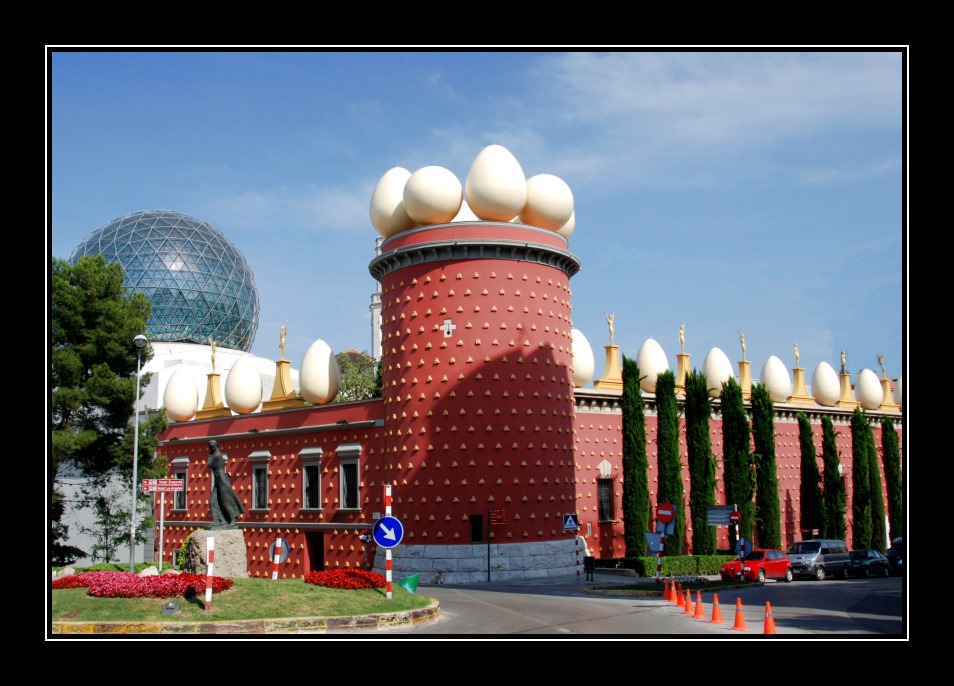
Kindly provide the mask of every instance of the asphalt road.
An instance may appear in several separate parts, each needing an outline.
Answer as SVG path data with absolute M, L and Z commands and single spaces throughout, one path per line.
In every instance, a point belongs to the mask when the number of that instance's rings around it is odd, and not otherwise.
M 673 638 L 772 638 L 765 633 L 773 622 L 777 638 L 908 638 L 907 601 L 903 578 L 776 582 L 739 589 L 723 589 L 716 592 L 723 624 L 714 623 L 714 592 L 702 592 L 703 618 L 695 617 L 696 594 L 692 594 L 692 614 L 660 597 L 623 595 L 622 586 L 636 583 L 655 584 L 652 580 L 597 574 L 592 582 L 575 577 L 459 585 L 419 585 L 416 593 L 438 599 L 443 614 L 440 619 L 413 627 L 376 633 L 387 636 L 463 638 L 578 637 L 634 639 Z M 771 604 L 771 618 L 767 620 L 767 603 Z

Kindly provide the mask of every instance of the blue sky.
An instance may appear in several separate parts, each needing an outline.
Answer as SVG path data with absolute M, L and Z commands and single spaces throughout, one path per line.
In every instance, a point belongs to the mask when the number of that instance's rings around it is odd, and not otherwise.
M 565 180 L 574 194 L 576 226 L 568 247 L 582 262 L 571 282 L 574 324 L 594 349 L 598 378 L 609 336 L 604 312 L 615 313 L 615 343 L 632 359 L 648 337 L 659 342 L 675 370 L 682 322 L 692 367 L 701 370 L 708 351 L 718 346 L 734 364 L 742 359 L 739 332 L 744 333 L 754 377 L 771 354 L 793 368 L 796 342 L 808 383 L 819 361 L 838 369 L 843 349 L 853 381 L 862 367 L 877 371 L 880 353 L 891 378 L 905 372 L 907 340 L 907 65 L 900 49 L 785 51 L 457 52 L 75 50 L 48 48 L 48 254 L 65 260 L 84 237 L 113 218 L 144 209 L 171 209 L 203 219 L 228 235 L 252 266 L 260 294 L 261 318 L 252 353 L 277 360 L 280 328 L 287 321 L 286 355 L 297 368 L 310 344 L 321 337 L 336 351 L 371 349 L 370 296 L 376 286 L 368 270 L 378 234 L 370 221 L 370 199 L 380 176 L 393 167 L 446 166 L 464 184 L 470 165 L 485 146 L 498 143 L 513 153 L 527 176 L 548 172 Z

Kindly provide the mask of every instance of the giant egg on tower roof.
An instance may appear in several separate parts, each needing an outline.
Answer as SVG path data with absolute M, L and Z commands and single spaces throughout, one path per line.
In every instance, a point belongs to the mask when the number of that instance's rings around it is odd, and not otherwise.
M 225 381 L 225 397 L 226 403 L 230 409 L 239 414 L 250 414 L 259 408 L 263 395 L 262 379 L 257 367 L 249 355 L 242 355 L 232 366 Z
M 725 353 L 719 347 L 713 347 L 706 356 L 703 363 L 703 372 L 706 376 L 708 389 L 710 396 L 717 398 L 721 396 L 722 390 L 722 384 L 735 377 L 734 376 L 731 363 Z
M 591 381 L 595 372 L 595 361 L 592 349 L 588 341 L 581 331 L 573 327 L 571 331 L 572 349 L 573 379 L 575 388 L 581 388 Z
M 163 396 L 163 406 L 169 419 L 178 422 L 189 421 L 196 413 L 198 406 L 198 389 L 192 374 L 181 364 L 173 373 L 166 384 Z
M 462 190 L 461 183 L 451 171 L 441 166 L 426 166 L 416 171 L 407 179 L 403 192 L 404 207 L 408 215 L 419 224 L 426 225 L 450 222 L 459 212 L 462 202 Z
M 318 339 L 307 350 L 301 364 L 299 372 L 299 382 L 301 395 L 308 402 L 315 404 L 325 404 L 331 402 L 338 393 L 340 381 L 340 373 L 337 361 L 330 347 L 325 341 Z
M 646 392 L 655 392 L 658 375 L 670 369 L 666 355 L 661 346 L 655 339 L 649 338 L 643 344 L 637 354 L 636 361 L 640 376 L 640 388 Z
M 777 356 L 771 355 L 763 365 L 760 377 L 760 382 L 765 385 L 770 397 L 773 402 L 779 403 L 786 402 L 792 391 L 792 381 L 784 364 Z
M 465 183 L 465 198 L 473 213 L 482 220 L 508 222 L 517 217 L 527 203 L 527 183 L 525 174 L 519 163 L 509 150 L 499 145 L 491 145 L 484 148 L 476 157 L 469 170 Z
M 858 373 L 855 383 L 855 397 L 863 409 L 870 410 L 876 409 L 884 402 L 884 394 L 882 385 L 875 372 L 871 369 L 865 368 Z
M 574 201 L 572 192 L 566 182 L 558 177 L 551 174 L 539 174 L 528 178 L 527 183 L 527 198 L 526 203 L 519 216 L 522 223 L 554 231 L 558 231 L 566 225 L 574 210 Z
M 371 220 L 378 233 L 386 238 L 414 226 L 414 222 L 407 213 L 404 203 L 404 191 L 406 183 L 412 174 L 402 167 L 392 167 L 379 180 L 373 192 L 370 207 Z
M 811 383 L 811 393 L 818 404 L 824 406 L 829 407 L 834 406 L 840 396 L 840 383 L 837 374 L 833 368 L 829 363 L 822 361 L 817 366 L 812 376 Z

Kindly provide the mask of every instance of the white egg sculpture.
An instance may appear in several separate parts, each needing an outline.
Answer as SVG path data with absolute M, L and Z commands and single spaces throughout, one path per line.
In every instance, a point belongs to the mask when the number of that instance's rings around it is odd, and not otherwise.
M 469 206 L 476 216 L 482 220 L 508 222 L 517 217 L 527 203 L 527 183 L 525 174 L 519 163 L 509 150 L 499 145 L 491 145 L 484 148 L 476 157 L 469 170 L 465 183 L 465 198 Z
M 706 375 L 707 382 L 707 386 L 710 396 L 717 398 L 721 396 L 722 388 L 722 384 L 733 378 L 734 374 L 731 362 L 725 353 L 717 347 L 711 349 L 704 359 L 702 372 Z
M 249 355 L 243 355 L 232 366 L 225 381 L 225 397 L 226 405 L 233 411 L 239 414 L 250 414 L 259 408 L 263 395 L 262 379 L 257 367 Z
M 581 388 L 592 380 L 595 372 L 595 360 L 592 348 L 584 335 L 576 328 L 571 329 L 573 374 L 574 387 Z
M 519 215 L 522 223 L 550 230 L 557 231 L 567 223 L 574 210 L 574 201 L 572 192 L 567 183 L 555 175 L 547 174 L 539 174 L 528 178 L 527 183 L 527 198 L 526 203 Z
M 903 396 L 902 389 L 902 376 L 904 375 L 899 375 L 895 384 L 893 391 L 893 397 L 894 403 L 898 405 L 899 407 L 902 406 L 902 400 Z
M 840 382 L 837 374 L 832 366 L 826 362 L 822 361 L 817 366 L 813 373 L 811 380 L 811 393 L 818 404 L 824 406 L 829 407 L 834 406 L 840 397 Z
M 855 382 L 855 397 L 863 409 L 870 410 L 876 409 L 883 403 L 884 399 L 883 387 L 876 373 L 870 369 L 866 368 L 859 372 Z
M 415 224 L 406 211 L 404 204 L 404 188 L 412 173 L 401 167 L 394 167 L 386 172 L 379 180 L 373 192 L 370 207 L 370 212 L 372 224 L 383 237 L 387 238 L 401 231 L 412 228 Z
M 636 361 L 640 376 L 640 388 L 646 392 L 655 392 L 658 375 L 670 369 L 666 355 L 661 346 L 655 339 L 649 338 L 643 344 L 637 354 Z
M 759 382 L 765 385 L 771 399 L 774 403 L 779 403 L 784 402 L 791 396 L 793 384 L 785 364 L 776 356 L 772 355 L 767 359 L 762 368 Z
M 567 222 L 561 227 L 556 232 L 565 238 L 565 239 L 569 240 L 570 236 L 572 235 L 575 228 L 576 219 L 574 210 L 571 214 Z
M 302 397 L 308 402 L 315 404 L 325 404 L 333 400 L 338 393 L 340 381 L 340 373 L 337 361 L 330 347 L 325 341 L 318 339 L 307 350 L 301 364 L 299 372 L 299 384 Z
M 198 389 L 192 374 L 184 367 L 180 366 L 173 373 L 169 379 L 164 390 L 163 405 L 169 419 L 179 422 L 187 421 L 193 418 L 198 408 Z
M 404 207 L 409 217 L 419 224 L 437 224 L 449 222 L 457 215 L 461 207 L 463 197 L 461 184 L 458 178 L 448 169 L 438 166 L 428 166 L 417 170 L 407 179 L 403 193 Z
M 462 200 L 461 206 L 459 211 L 452 221 L 453 222 L 462 222 L 479 221 L 479 219 L 470 208 L 466 201 Z

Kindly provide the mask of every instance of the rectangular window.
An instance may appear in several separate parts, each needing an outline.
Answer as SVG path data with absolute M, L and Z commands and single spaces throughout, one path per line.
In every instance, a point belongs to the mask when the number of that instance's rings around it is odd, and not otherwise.
M 599 478 L 598 481 L 598 496 L 599 518 L 601 522 L 615 521 L 615 500 L 613 491 L 614 479 Z
M 340 463 L 341 481 L 341 486 L 340 507 L 346 509 L 356 509 L 360 508 L 359 497 L 358 467 L 359 463 L 356 461 L 348 461 Z
M 253 468 L 253 509 L 268 509 L 268 468 L 264 466 Z
M 174 492 L 174 509 L 181 510 L 187 509 L 186 490 L 188 486 L 187 477 L 187 471 L 176 471 L 174 474 L 174 478 L 183 480 L 183 490 Z
M 319 446 L 304 447 L 298 454 L 303 466 L 302 475 L 303 509 L 322 509 L 321 492 L 321 462 L 323 454 L 323 448 Z
M 320 487 L 320 466 L 316 464 L 314 465 L 305 465 L 304 470 L 304 507 L 311 509 L 321 508 Z

